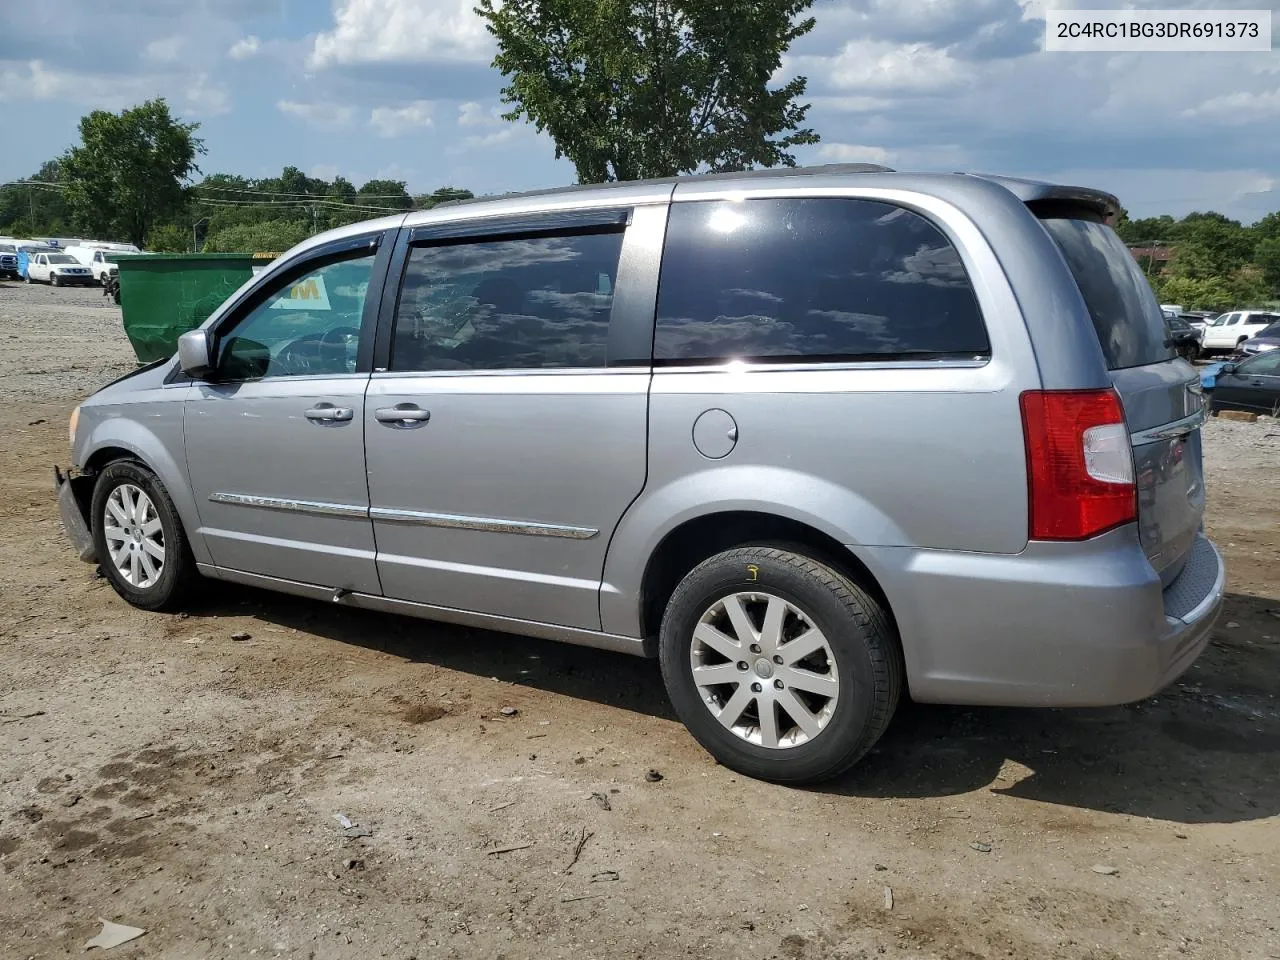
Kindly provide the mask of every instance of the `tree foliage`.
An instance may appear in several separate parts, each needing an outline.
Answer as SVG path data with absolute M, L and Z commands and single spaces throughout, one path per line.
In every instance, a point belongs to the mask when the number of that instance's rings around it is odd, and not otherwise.
M 581 183 L 669 176 L 701 169 L 723 171 L 796 164 L 790 148 L 820 140 L 812 129 L 802 128 L 809 106 L 795 102 L 805 93 L 807 78 L 797 77 L 773 90 L 769 83 L 791 43 L 814 28 L 814 18 L 796 19 L 811 6 L 813 0 L 479 0 L 476 9 L 500 48 L 492 64 L 509 79 L 502 98 L 513 107 L 506 119 L 527 119 L 555 140 L 556 154 L 572 160 Z
M 309 226 L 305 222 L 292 220 L 268 220 L 262 222 L 241 224 L 225 228 L 209 235 L 204 243 L 203 252 L 242 252 L 249 253 L 268 252 L 277 253 L 285 251 L 310 236 Z
M 1177 303 L 1188 309 L 1207 310 L 1258 307 L 1280 297 L 1280 213 L 1273 213 L 1249 227 L 1216 212 L 1194 212 L 1178 220 L 1168 215 L 1134 221 L 1123 215 L 1116 223 L 1117 232 L 1129 244 L 1142 247 L 1166 245 L 1172 257 L 1162 266 L 1147 253 L 1137 257 L 1162 302 Z
M 171 218 L 184 208 L 187 200 L 185 185 L 193 172 L 198 172 L 196 157 L 205 152 L 203 142 L 194 135 L 199 126 L 174 120 L 164 99 L 155 99 L 116 114 L 97 109 L 80 120 L 81 145 L 70 148 L 60 161 L 59 175 L 65 186 L 64 194 L 75 221 L 99 236 L 119 235 L 141 247 L 152 225 Z

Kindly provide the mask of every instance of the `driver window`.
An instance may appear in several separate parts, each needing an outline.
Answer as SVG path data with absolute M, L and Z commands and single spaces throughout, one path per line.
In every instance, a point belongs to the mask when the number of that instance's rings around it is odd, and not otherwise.
M 269 291 L 267 298 L 240 320 L 221 340 L 218 367 L 223 379 L 246 380 L 295 376 L 329 376 L 355 372 L 358 345 L 366 297 L 375 254 L 363 251 L 357 256 L 324 264 Z
M 1250 359 L 1240 364 L 1237 368 L 1237 374 L 1243 376 L 1280 376 L 1280 351 L 1273 351 Z

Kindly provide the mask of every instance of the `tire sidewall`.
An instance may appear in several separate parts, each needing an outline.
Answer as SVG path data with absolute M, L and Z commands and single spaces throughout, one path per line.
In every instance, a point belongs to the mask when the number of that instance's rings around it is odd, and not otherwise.
M 92 535 L 101 570 L 118 594 L 131 604 L 146 609 L 159 609 L 165 607 L 178 591 L 186 559 L 180 521 L 170 499 L 159 480 L 150 470 L 133 461 L 121 461 L 108 465 L 100 474 L 94 489 L 91 509 Z M 160 578 L 150 587 L 140 588 L 131 584 L 115 569 L 107 549 L 104 526 L 104 515 L 107 499 L 113 490 L 127 482 L 142 489 L 150 499 L 162 524 L 166 556 Z
M 660 656 L 663 675 L 675 710 L 695 738 L 713 754 L 728 754 L 730 767 L 773 779 L 802 781 L 825 777 L 857 749 L 872 721 L 875 706 L 874 669 L 868 650 L 869 637 L 838 597 L 824 585 L 763 551 L 750 562 L 757 570 L 754 580 L 746 564 L 716 557 L 695 568 L 674 592 L 663 619 L 660 640 Z M 827 638 L 835 658 L 840 687 L 836 708 L 825 729 L 810 742 L 791 748 L 772 749 L 748 743 L 723 726 L 710 712 L 693 680 L 690 658 L 693 631 L 702 615 L 712 604 L 730 594 L 755 591 L 771 593 L 802 609 Z

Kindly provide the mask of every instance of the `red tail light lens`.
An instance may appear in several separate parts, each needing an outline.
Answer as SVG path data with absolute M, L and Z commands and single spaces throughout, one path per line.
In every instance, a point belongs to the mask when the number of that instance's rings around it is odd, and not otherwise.
M 1112 390 L 1088 391 L 1026 391 L 1020 396 L 1027 458 L 1029 493 L 1029 538 L 1037 540 L 1084 540 L 1136 519 L 1137 513 L 1132 451 L 1119 396 Z

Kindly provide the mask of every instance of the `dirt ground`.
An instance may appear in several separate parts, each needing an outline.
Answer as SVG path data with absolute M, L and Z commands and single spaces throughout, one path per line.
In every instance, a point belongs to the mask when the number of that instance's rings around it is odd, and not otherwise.
M 1228 555 L 1230 599 L 1210 649 L 1182 681 L 1155 699 L 1125 707 L 1084 711 L 978 710 L 905 705 L 874 754 L 839 782 L 806 792 L 749 781 L 715 765 L 674 720 L 652 661 L 361 612 L 214 584 L 187 615 L 153 615 L 131 609 L 69 551 L 52 498 L 50 464 L 67 461 L 66 415 L 91 389 L 132 366 L 117 310 L 97 292 L 0 283 L 0 398 L 8 412 L 0 451 L 0 959 L 78 956 L 103 918 L 147 929 L 111 957 L 224 958 L 764 958 L 1278 958 L 1280 945 L 1280 423 L 1211 423 L 1206 429 L 1211 533 Z

